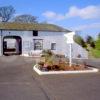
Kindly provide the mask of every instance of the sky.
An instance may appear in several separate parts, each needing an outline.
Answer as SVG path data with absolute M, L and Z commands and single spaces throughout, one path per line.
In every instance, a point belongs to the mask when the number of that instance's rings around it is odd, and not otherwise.
M 82 36 L 85 37 L 88 35 L 95 37 L 100 33 L 100 0 L 0 0 L 0 7 L 5 6 L 12 5 L 15 9 L 16 11 L 15 16 L 25 14 L 30 14 L 38 17 L 38 21 L 41 22 L 45 22 L 58 25 L 70 30 L 75 31 Z

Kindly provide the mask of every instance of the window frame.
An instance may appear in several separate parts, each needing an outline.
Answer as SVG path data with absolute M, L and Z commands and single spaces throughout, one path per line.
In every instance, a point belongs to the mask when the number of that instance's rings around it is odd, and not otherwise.
M 34 50 L 43 50 L 43 39 L 33 39 L 34 45 Z M 35 45 L 36 42 L 34 41 L 42 41 L 40 43 L 42 44 L 39 46 Z M 40 49 L 37 49 L 35 48 L 40 47 Z
M 56 50 L 56 43 L 51 43 L 51 50 Z

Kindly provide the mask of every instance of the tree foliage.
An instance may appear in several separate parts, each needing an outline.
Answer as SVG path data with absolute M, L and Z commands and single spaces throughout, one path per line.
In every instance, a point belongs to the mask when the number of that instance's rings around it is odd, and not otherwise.
M 86 41 L 89 45 L 90 44 L 95 41 L 94 40 L 91 36 L 90 36 L 88 35 L 86 39 Z
M 91 42 L 90 45 L 90 47 L 95 48 L 95 42 Z
M 90 45 L 90 47 L 95 48 L 95 42 L 93 38 L 94 37 L 92 37 L 88 35 L 86 39 L 86 43 Z
M 31 15 L 26 14 L 17 16 L 14 18 L 14 22 L 29 23 L 37 23 L 37 17 Z
M 6 22 L 9 21 L 15 12 L 15 9 L 11 6 L 2 6 L 4 7 L 0 7 L 0 17 L 2 18 L 2 22 Z
M 74 38 L 75 42 L 82 46 L 82 47 L 86 48 L 87 47 L 85 42 L 83 38 L 79 35 L 75 35 Z

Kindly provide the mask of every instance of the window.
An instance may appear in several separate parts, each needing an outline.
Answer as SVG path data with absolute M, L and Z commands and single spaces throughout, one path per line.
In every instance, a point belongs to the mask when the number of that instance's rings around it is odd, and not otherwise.
M 38 36 L 38 31 L 33 31 L 33 36 Z
M 34 39 L 34 50 L 42 50 L 43 48 L 43 40 L 41 39 Z
M 56 43 L 51 43 L 51 50 L 56 50 Z

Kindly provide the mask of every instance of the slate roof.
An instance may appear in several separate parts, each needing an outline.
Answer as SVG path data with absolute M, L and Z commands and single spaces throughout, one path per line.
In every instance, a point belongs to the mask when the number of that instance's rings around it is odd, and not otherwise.
M 48 31 L 61 32 L 71 32 L 71 31 L 63 28 L 59 26 L 51 24 L 39 24 L 33 23 L 35 24 L 31 23 L 16 23 L 12 22 L 14 23 L 9 22 L 11 23 L 7 22 L 5 23 L 3 22 L 1 23 L 0 24 L 0 29 L 7 30 L 33 30 L 44 31 Z

